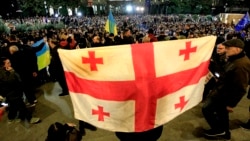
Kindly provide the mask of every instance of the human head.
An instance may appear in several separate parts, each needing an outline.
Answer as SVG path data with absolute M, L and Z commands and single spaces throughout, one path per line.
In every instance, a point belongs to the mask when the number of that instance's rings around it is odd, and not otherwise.
M 17 36 L 13 34 L 12 33 L 9 37 L 9 41 L 12 42 L 17 42 Z
M 123 32 L 123 36 L 129 37 L 132 36 L 131 30 L 129 29 L 125 29 Z
M 9 59 L 6 57 L 2 57 L 1 56 L 0 61 L 1 59 L 0 64 L 1 62 L 0 66 L 6 68 L 11 67 L 11 63 Z
M 49 47 L 53 48 L 54 47 L 57 45 L 58 45 L 58 41 L 54 39 L 50 38 L 49 37 L 47 41 L 49 46 Z
M 147 33 L 150 34 L 154 34 L 154 30 L 150 28 Z
M 19 51 L 18 47 L 15 45 L 13 45 L 9 47 L 9 52 L 11 55 L 14 54 L 14 53 Z
M 144 36 L 142 39 L 142 43 L 145 43 L 150 42 L 150 38 L 148 36 Z
M 53 123 L 55 124 L 51 124 L 48 130 L 48 135 L 46 141 L 65 141 L 66 134 L 65 131 L 63 124 L 62 124 L 58 122 Z
M 244 42 L 242 40 L 238 39 L 230 39 L 232 40 L 228 40 L 222 43 L 222 46 L 223 44 L 226 48 L 226 56 L 233 56 L 239 54 L 243 51 L 244 47 Z
M 101 41 L 100 37 L 97 35 L 95 35 L 95 37 L 94 35 L 92 39 L 93 43 L 100 43 Z
M 217 45 L 216 49 L 216 53 L 219 55 L 223 55 L 226 51 L 226 50 L 225 46 L 220 43 L 220 44 Z

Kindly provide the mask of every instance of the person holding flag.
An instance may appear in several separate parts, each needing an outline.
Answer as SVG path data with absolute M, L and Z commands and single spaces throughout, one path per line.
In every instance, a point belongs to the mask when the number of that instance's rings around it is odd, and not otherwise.
M 204 84 L 208 71 L 208 67 L 216 39 L 215 35 L 206 37 L 194 39 L 147 43 L 143 44 L 124 44 L 118 47 L 117 46 L 92 48 L 77 50 L 67 50 L 59 49 L 58 52 L 62 64 L 74 110 L 74 118 L 81 120 L 99 128 L 115 132 L 117 137 L 122 141 L 142 141 L 142 139 L 149 141 L 156 141 L 160 136 L 162 132 L 162 126 L 187 110 L 197 105 L 202 99 L 202 93 L 204 88 Z M 172 60 L 179 60 L 173 62 Z

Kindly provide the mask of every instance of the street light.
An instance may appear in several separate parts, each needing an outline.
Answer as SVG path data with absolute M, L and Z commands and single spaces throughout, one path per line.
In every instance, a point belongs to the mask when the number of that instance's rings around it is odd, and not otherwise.
M 136 7 L 136 12 L 139 13 L 143 13 L 144 11 L 144 7 L 138 7 L 140 6 Z
M 22 14 L 23 11 L 22 10 L 18 10 L 15 12 L 20 14 L 18 14 L 20 19 L 21 25 L 23 23 Z M 7 12 L 7 14 L 8 14 L 8 13 Z
M 77 16 L 81 17 L 83 15 L 81 14 L 83 13 L 79 12 L 78 11 Z
M 59 12 L 62 7 L 61 5 L 60 8 L 59 6 L 57 10 L 58 14 L 59 16 L 60 14 L 60 12 Z
M 48 10 L 47 9 L 47 5 L 46 1 L 44 1 L 45 13 L 46 17 L 47 16 Z
M 227 12 L 228 10 L 227 6 L 228 6 L 227 2 L 224 6 L 225 11 L 223 12 Z

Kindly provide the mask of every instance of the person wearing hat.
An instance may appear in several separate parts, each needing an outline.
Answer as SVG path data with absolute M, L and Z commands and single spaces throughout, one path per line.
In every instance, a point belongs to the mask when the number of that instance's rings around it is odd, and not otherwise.
M 225 66 L 223 75 L 219 77 L 216 83 L 214 88 L 209 94 L 207 98 L 204 102 L 202 107 L 202 111 L 205 118 L 211 129 L 204 131 L 204 135 L 209 139 L 231 139 L 231 134 L 229 130 L 229 113 L 233 112 L 233 109 L 247 92 L 248 84 L 250 80 L 250 61 L 243 51 L 244 47 L 244 42 L 239 39 L 233 39 L 225 41 L 221 44 L 226 47 L 227 62 Z

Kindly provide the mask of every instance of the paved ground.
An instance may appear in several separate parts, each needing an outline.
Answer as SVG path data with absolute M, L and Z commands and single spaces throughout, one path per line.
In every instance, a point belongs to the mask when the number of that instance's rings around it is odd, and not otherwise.
M 77 120 L 74 119 L 71 101 L 69 96 L 59 97 L 58 95 L 61 91 L 61 90 L 57 83 L 48 83 L 42 86 L 41 86 L 37 93 L 38 102 L 33 115 L 36 116 L 41 117 L 42 121 L 40 124 L 32 125 L 26 122 L 8 124 L 6 114 L 0 123 L 0 141 L 45 141 L 47 130 L 50 124 L 57 121 L 64 123 L 67 122 L 72 122 L 78 124 Z M 201 113 L 201 105 L 198 105 L 170 122 L 164 125 L 164 129 L 161 138 L 157 141 L 208 141 L 201 136 L 201 131 L 202 127 L 207 128 L 208 126 L 205 121 Z M 238 106 L 230 116 L 230 125 L 232 136 L 231 141 L 250 141 L 250 131 L 243 130 L 239 126 L 240 122 L 245 122 L 248 118 L 248 108 L 250 101 L 244 97 L 241 101 Z M 83 137 L 83 141 L 118 141 L 113 132 L 106 131 L 101 129 L 96 130 L 98 131 L 91 131 L 87 130 L 87 134 Z

